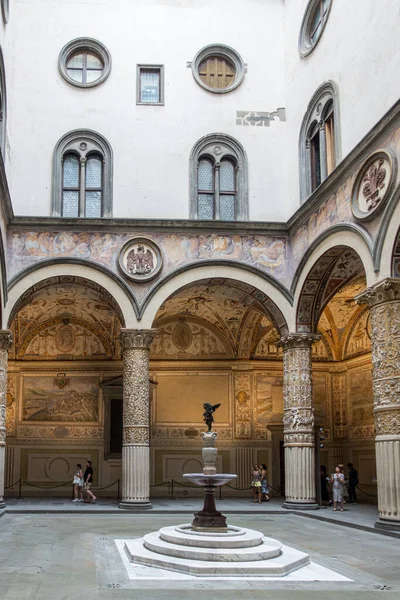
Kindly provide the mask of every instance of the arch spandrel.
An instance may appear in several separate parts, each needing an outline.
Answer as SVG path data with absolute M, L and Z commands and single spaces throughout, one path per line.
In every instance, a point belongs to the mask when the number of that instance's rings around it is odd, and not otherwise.
M 56 283 L 76 280 L 83 282 L 87 280 L 89 287 L 97 288 L 106 296 L 118 315 L 122 326 L 128 328 L 135 328 L 139 326 L 132 298 L 113 278 L 98 270 L 85 265 L 68 263 L 64 264 L 59 263 L 45 266 L 39 266 L 28 272 L 25 276 L 21 274 L 9 287 L 8 300 L 3 315 L 3 327 L 9 327 L 16 313 L 31 297 L 32 293 Z

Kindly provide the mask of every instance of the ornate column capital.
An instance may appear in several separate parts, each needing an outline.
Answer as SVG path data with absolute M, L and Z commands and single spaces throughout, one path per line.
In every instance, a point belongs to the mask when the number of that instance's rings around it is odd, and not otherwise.
M 275 345 L 282 347 L 285 350 L 295 348 L 303 348 L 310 349 L 314 342 L 320 339 L 320 334 L 304 333 L 295 332 L 293 333 L 289 333 L 281 338 L 279 342 Z
M 0 330 L 0 350 L 9 350 L 11 347 L 13 342 L 13 338 L 12 333 L 8 330 Z
M 355 297 L 358 304 L 366 304 L 371 308 L 381 304 L 398 301 L 400 302 L 400 279 L 388 278 L 368 288 L 363 292 Z
M 130 349 L 149 349 L 156 333 L 156 329 L 122 329 L 119 335 L 119 342 L 123 351 Z

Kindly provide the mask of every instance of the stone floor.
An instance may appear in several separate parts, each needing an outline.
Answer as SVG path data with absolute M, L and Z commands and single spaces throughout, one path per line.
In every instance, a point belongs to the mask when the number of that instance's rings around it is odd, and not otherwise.
M 398 566 L 400 540 L 395 538 L 332 523 L 322 519 L 305 518 L 296 514 L 274 514 L 272 506 L 251 507 L 251 514 L 230 514 L 229 523 L 259 530 L 291 547 L 310 553 L 313 562 L 348 577 L 351 581 L 339 582 L 291 581 L 263 581 L 259 579 L 239 581 L 233 579 L 188 581 L 178 579 L 130 579 L 115 543 L 115 539 L 140 537 L 169 524 L 178 524 L 189 521 L 190 517 L 182 512 L 189 508 L 180 501 L 175 506 L 176 512 L 167 507 L 163 514 L 148 513 L 136 514 L 114 513 L 84 514 L 84 506 L 77 508 L 76 513 L 46 514 L 25 514 L 5 513 L 0 521 L 0 600 L 72 600 L 84 598 L 88 600 L 130 599 L 163 600 L 214 600 L 216 592 L 220 600 L 259 600 L 267 598 L 280 600 L 353 599 L 400 598 L 400 573 Z M 363 512 L 355 506 L 353 515 Z M 260 515 L 253 511 L 261 509 Z

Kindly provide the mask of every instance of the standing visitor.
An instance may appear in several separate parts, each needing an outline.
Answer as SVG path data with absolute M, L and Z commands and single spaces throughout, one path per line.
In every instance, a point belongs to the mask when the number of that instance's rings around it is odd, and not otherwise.
M 344 474 L 342 473 L 339 464 L 335 468 L 335 472 L 331 476 L 333 502 L 334 506 L 333 511 L 337 511 L 337 503 L 340 502 L 340 511 L 343 511 L 343 498 L 344 478 Z
M 266 464 L 263 463 L 261 466 L 261 498 L 266 501 L 269 501 L 269 492 L 267 480 L 267 468 Z
M 73 480 L 74 494 L 74 498 L 71 502 L 78 502 L 82 500 L 81 496 L 82 496 L 83 477 L 81 464 L 78 463 L 76 466 L 76 471 Z
M 93 502 L 97 499 L 91 491 L 91 486 L 93 482 L 93 472 L 92 463 L 89 459 L 86 464 L 86 467 L 83 479 L 84 499 L 85 502 Z
M 349 468 L 348 483 L 349 503 L 353 503 L 357 504 L 356 486 L 358 485 L 358 474 L 356 469 L 354 468 L 353 463 L 348 463 L 347 467 Z
M 256 502 L 261 502 L 261 472 L 258 465 L 257 464 L 253 467 L 251 475 L 251 486 L 253 490 L 253 500 L 256 504 Z

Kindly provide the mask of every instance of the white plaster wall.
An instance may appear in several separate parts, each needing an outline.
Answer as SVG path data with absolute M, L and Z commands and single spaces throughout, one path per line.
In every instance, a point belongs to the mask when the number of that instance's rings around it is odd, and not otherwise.
M 285 123 L 277 122 L 270 127 L 236 127 L 236 110 L 273 111 L 284 105 L 284 59 L 283 0 L 14 0 L 11 20 L 13 65 L 8 78 L 9 91 L 13 104 L 9 127 L 12 151 L 9 172 L 10 184 L 15 214 L 49 215 L 51 207 L 51 177 L 53 148 L 63 134 L 77 128 L 94 129 L 106 137 L 114 150 L 114 217 L 185 218 L 189 217 L 189 157 L 192 146 L 203 135 L 213 132 L 223 132 L 231 135 L 242 143 L 248 155 L 250 220 L 286 220 L 292 211 L 284 177 Z M 192 60 L 197 51 L 209 43 L 222 43 L 235 47 L 249 67 L 243 84 L 232 93 L 220 95 L 208 93 L 197 85 L 185 63 Z M 113 66 L 109 78 L 98 87 L 84 90 L 68 85 L 58 72 L 57 61 L 61 48 L 72 39 L 81 36 L 94 37 L 107 46 L 112 56 Z M 136 63 L 165 65 L 165 107 L 136 106 Z
M 333 80 L 339 88 L 340 122 L 342 159 L 348 154 L 400 97 L 400 81 L 398 74 L 400 56 L 398 34 L 400 26 L 400 4 L 395 0 L 333 0 L 328 21 L 316 48 L 306 58 L 301 58 L 298 49 L 299 32 L 308 0 L 285 0 L 285 44 L 286 50 L 285 89 L 287 125 L 287 153 L 291 204 L 299 206 L 299 165 L 298 148 L 300 127 L 309 102 L 316 90 L 324 81 Z

